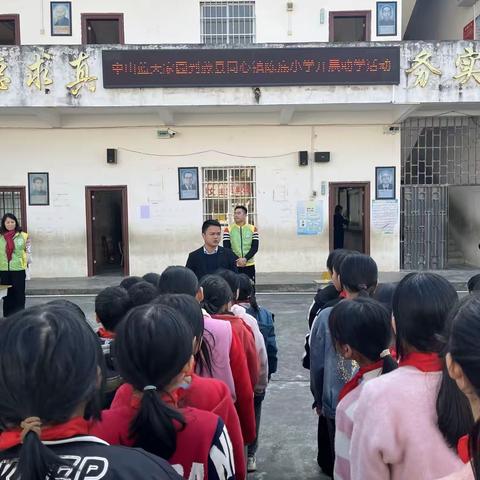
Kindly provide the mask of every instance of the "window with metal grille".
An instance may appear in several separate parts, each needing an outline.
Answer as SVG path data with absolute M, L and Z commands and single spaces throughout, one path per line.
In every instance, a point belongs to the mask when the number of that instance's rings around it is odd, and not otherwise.
M 234 0 L 232 1 L 205 1 L 200 3 L 201 13 L 201 42 L 207 44 L 250 44 L 255 42 L 255 1 L 242 1 Z
M 402 137 L 402 185 L 480 185 L 480 117 L 445 117 L 412 118 L 405 121 L 401 127 Z
M 217 219 L 222 225 L 226 226 L 232 223 L 234 210 L 237 205 L 244 205 L 248 211 L 248 222 L 251 224 L 257 224 L 256 213 L 256 192 L 255 167 L 224 167 L 222 168 L 212 167 L 203 168 L 203 212 L 204 220 L 211 219 Z
M 4 187 L 0 186 L 0 219 L 6 213 L 13 213 L 19 221 L 19 223 L 25 231 L 27 230 L 26 219 L 26 204 L 25 187 Z

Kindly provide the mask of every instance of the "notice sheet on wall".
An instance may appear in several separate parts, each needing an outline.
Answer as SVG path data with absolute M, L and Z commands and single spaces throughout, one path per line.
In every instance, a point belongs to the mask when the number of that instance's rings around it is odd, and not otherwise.
M 317 235 L 321 233 L 323 229 L 323 201 L 299 201 L 297 204 L 297 235 Z
M 398 230 L 399 220 L 399 207 L 398 200 L 372 200 L 372 226 L 374 230 L 379 231 L 385 234 L 393 234 Z

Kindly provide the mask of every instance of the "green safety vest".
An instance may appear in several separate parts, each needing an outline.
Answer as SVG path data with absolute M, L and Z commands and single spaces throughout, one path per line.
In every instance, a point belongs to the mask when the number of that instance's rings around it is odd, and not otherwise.
M 28 235 L 26 232 L 19 232 L 14 237 L 14 241 L 15 247 L 13 252 L 11 261 L 8 263 L 6 252 L 6 241 L 2 234 L 0 236 L 0 271 L 19 271 L 27 269 L 27 258 L 26 247 Z
M 250 251 L 256 227 L 250 224 L 246 224 L 241 227 L 235 224 L 228 227 L 230 237 L 231 247 L 236 256 L 240 258 L 244 258 L 246 254 Z M 255 264 L 254 256 L 246 262 L 246 266 L 251 266 Z

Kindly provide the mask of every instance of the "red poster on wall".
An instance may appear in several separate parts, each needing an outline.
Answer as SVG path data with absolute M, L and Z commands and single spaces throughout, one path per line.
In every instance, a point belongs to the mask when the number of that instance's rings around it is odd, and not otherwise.
M 474 38 L 474 21 L 472 20 L 466 25 L 465 26 L 463 30 L 463 40 L 473 40 Z

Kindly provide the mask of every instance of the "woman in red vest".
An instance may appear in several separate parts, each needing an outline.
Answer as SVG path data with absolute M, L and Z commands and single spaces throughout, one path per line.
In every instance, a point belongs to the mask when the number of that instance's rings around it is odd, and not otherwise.
M 120 373 L 126 382 L 133 386 L 134 394 L 130 404 L 104 411 L 102 415 L 102 421 L 93 425 L 92 432 L 109 443 L 140 447 L 168 460 L 184 478 L 202 478 L 206 480 L 234 480 L 235 472 L 231 441 L 223 421 L 215 414 L 189 407 L 179 408 L 179 388 L 193 369 L 193 348 L 194 336 L 190 326 L 180 313 L 168 306 L 153 304 L 133 308 L 117 328 L 114 349 Z

